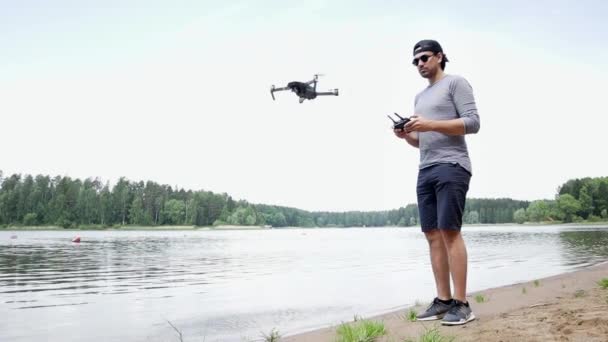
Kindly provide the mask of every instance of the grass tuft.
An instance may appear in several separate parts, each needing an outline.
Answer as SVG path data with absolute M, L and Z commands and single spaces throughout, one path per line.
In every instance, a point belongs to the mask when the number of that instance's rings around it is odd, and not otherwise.
M 278 342 L 281 337 L 278 331 L 273 328 L 269 334 L 262 333 L 262 337 L 264 341 L 265 342 Z
M 586 296 L 586 292 L 584 290 L 580 289 L 576 291 L 575 290 L 574 297 L 576 298 L 580 298 Z
M 455 339 L 455 337 L 442 335 L 440 331 L 436 328 L 426 329 L 422 335 L 420 335 L 418 339 L 406 339 L 402 342 L 453 342 Z
M 405 316 L 405 320 L 412 322 L 415 322 L 417 319 L 417 312 L 413 309 L 409 309 L 409 310 Z
M 598 285 L 603 289 L 608 289 L 608 278 L 604 278 L 599 281 L 598 280 Z
M 484 303 L 488 301 L 488 298 L 486 297 L 482 294 L 479 294 L 475 296 L 475 301 L 478 303 Z
M 337 335 L 336 342 L 374 342 L 380 337 L 387 334 L 384 323 L 366 320 L 360 320 L 353 324 L 346 323 L 339 326 L 337 330 Z

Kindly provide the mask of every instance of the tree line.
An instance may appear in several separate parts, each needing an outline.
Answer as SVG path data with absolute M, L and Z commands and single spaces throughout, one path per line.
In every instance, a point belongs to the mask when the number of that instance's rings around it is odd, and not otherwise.
M 418 226 L 418 207 L 414 204 L 386 211 L 314 212 L 282 206 L 250 203 L 244 200 L 235 200 L 227 194 L 201 190 L 195 191 L 159 184 L 152 181 L 132 181 L 122 178 L 112 185 L 97 178 L 75 179 L 65 176 L 28 175 L 14 174 L 4 177 L 0 170 L 0 226 L 59 226 L 63 228 L 182 225 L 201 226 L 234 225 L 285 227 L 353 227 Z M 520 201 L 506 198 L 498 199 L 468 199 L 463 219 L 465 223 L 507 223 L 550 219 L 566 221 L 604 216 L 608 199 L 607 182 L 604 178 L 599 180 L 572 180 L 560 187 L 558 199 L 554 201 Z
M 608 219 L 608 177 L 600 177 L 592 178 L 588 177 L 586 178 L 569 180 L 559 187 L 556 196 L 554 200 L 539 200 L 531 202 L 527 208 L 518 209 L 514 214 L 514 221 L 518 223 L 529 222 L 554 221 L 564 222 L 599 221 Z

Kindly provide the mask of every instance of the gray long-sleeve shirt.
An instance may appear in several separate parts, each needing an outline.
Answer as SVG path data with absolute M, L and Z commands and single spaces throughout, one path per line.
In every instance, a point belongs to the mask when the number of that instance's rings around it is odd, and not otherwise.
M 465 126 L 465 134 L 477 133 L 480 127 L 479 117 L 471 86 L 463 77 L 455 75 L 445 75 L 442 79 L 426 88 L 415 96 L 415 114 L 431 120 L 446 120 L 462 118 Z M 464 135 L 448 135 L 438 132 L 418 132 L 420 155 L 420 169 L 441 163 L 457 163 L 472 174 L 472 168 Z

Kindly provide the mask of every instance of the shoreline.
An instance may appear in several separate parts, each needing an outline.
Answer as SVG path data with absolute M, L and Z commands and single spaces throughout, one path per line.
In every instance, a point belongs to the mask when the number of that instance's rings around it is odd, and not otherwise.
M 12 226 L 0 227 L 0 231 L 85 231 L 89 230 L 94 231 L 136 231 L 189 230 L 193 231 L 200 230 L 206 231 L 217 230 L 267 230 L 271 229 L 275 230 L 290 229 L 348 229 L 355 228 L 360 229 L 367 228 L 371 229 L 380 228 L 419 229 L 419 226 L 396 226 L 374 227 L 280 227 L 233 225 L 203 226 L 181 225 L 145 226 L 118 226 L 112 227 L 90 226 L 64 228 L 59 226 L 49 225 L 47 226 Z M 590 226 L 599 226 L 608 225 L 608 221 L 601 221 L 597 222 L 555 223 L 544 222 L 526 223 L 521 224 L 515 223 L 504 223 L 490 224 L 486 223 L 472 224 L 467 224 L 464 226 L 475 227 L 500 226 L 542 227 L 553 226 L 579 226 L 583 227 Z
M 65 228 L 51 225 L 49 226 L 33 226 L 21 227 L 15 226 L 5 227 L 1 227 L 0 231 L 181 231 L 200 231 L 223 230 L 266 230 L 271 228 L 260 226 L 246 226 L 230 225 L 208 226 L 181 226 L 177 225 L 149 226 L 128 226 L 106 227 L 84 226 L 86 227 L 75 227 Z
M 467 298 L 477 319 L 463 326 L 442 326 L 439 321 L 421 322 L 412 322 L 407 320 L 406 315 L 411 308 L 417 311 L 425 310 L 427 303 L 399 309 L 381 314 L 362 318 L 371 321 L 382 322 L 388 334 L 376 340 L 379 342 L 402 341 L 409 339 L 416 341 L 426 330 L 436 328 L 445 337 L 455 337 L 454 342 L 469 341 L 487 341 L 491 342 L 510 341 L 608 341 L 608 289 L 602 289 L 597 283 L 602 279 L 608 279 L 608 260 L 595 265 L 533 281 L 512 284 L 469 293 Z M 338 325 L 308 331 L 284 336 L 280 341 L 291 342 L 335 342 Z M 484 302 L 476 302 L 477 296 L 483 296 Z M 344 323 L 353 325 L 352 321 Z

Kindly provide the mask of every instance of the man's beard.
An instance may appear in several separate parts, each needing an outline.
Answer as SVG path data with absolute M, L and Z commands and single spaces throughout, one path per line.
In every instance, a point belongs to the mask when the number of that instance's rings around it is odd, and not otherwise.
M 432 78 L 435 73 L 434 73 L 430 70 L 426 70 L 426 73 L 424 73 L 420 71 L 419 70 L 419 75 L 420 73 L 421 77 L 425 78 L 429 79 L 427 78 Z

